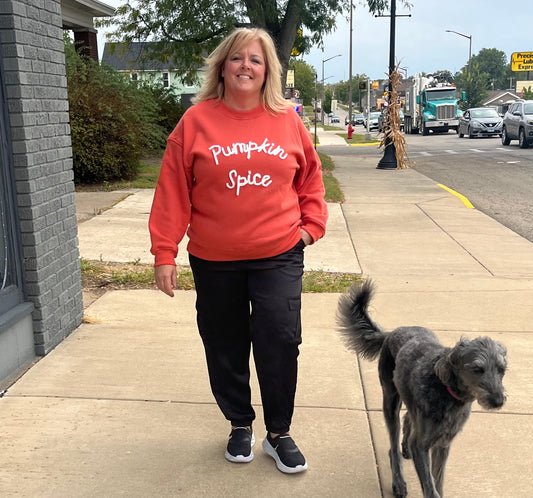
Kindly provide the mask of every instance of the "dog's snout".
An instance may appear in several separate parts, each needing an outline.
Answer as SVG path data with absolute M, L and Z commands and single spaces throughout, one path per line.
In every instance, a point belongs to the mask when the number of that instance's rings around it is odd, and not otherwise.
M 501 408 L 504 404 L 506 400 L 506 397 L 504 393 L 498 393 L 488 397 L 486 401 L 486 408 L 491 409 L 497 409 Z
M 504 404 L 506 400 L 506 398 L 504 395 L 500 395 L 497 397 L 492 399 L 491 402 L 494 408 L 501 408 Z

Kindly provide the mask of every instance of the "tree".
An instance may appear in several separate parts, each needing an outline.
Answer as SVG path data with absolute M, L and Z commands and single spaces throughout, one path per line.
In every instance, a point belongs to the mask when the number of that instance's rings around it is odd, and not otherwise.
M 472 60 L 469 69 L 467 65 L 461 72 L 456 74 L 455 79 L 456 85 L 460 92 L 465 92 L 465 100 L 460 102 L 461 109 L 465 110 L 469 108 L 482 106 L 483 102 L 487 95 L 487 88 L 489 77 L 488 73 L 482 72 L 478 63 Z
M 324 91 L 324 96 L 323 109 L 326 114 L 328 114 L 332 112 L 332 106 L 333 92 L 331 88 L 330 87 L 326 87 Z
M 472 56 L 471 63 L 477 63 L 481 73 L 486 73 L 487 77 L 487 87 L 493 89 L 505 89 L 508 85 L 510 68 L 505 53 L 495 48 L 488 49 L 483 47 L 477 54 Z
M 305 52 L 314 44 L 321 43 L 324 35 L 332 31 L 335 26 L 335 17 L 344 8 L 344 0 L 312 0 L 307 2 L 303 0 L 291 0 L 281 3 L 270 0 L 225 0 L 214 2 L 210 0 L 161 0 L 157 2 L 150 0 L 138 0 L 134 3 L 128 2 L 117 9 L 116 16 L 99 21 L 99 26 L 115 26 L 115 31 L 108 37 L 114 41 L 121 41 L 127 43 L 134 41 L 153 41 L 150 57 L 161 60 L 170 60 L 174 68 L 182 73 L 185 80 L 194 80 L 203 58 L 215 48 L 224 36 L 237 27 L 253 26 L 263 28 L 269 32 L 275 41 L 279 58 L 285 75 L 291 54 L 295 44 L 298 28 L 306 28 L 307 34 L 301 36 L 298 41 L 298 49 Z
M 522 98 L 526 100 L 532 100 L 533 98 L 533 93 L 532 88 L 530 85 L 527 89 L 525 88 L 523 89 Z
M 299 92 L 303 105 L 311 105 L 315 97 L 315 72 L 312 66 L 301 60 L 291 60 L 289 63 L 289 68 L 294 70 L 295 74 L 295 87 Z
M 360 97 L 364 97 L 366 94 L 366 90 L 359 90 L 359 84 L 367 82 L 368 78 L 365 74 L 359 75 L 359 74 L 352 77 L 352 99 L 354 103 L 359 103 L 357 107 L 360 107 Z M 343 102 L 344 104 L 349 105 L 349 81 L 341 81 L 335 85 L 335 92 L 339 101 Z
M 210 0 L 160 0 L 156 2 L 152 0 L 128 0 L 118 8 L 115 16 L 98 21 L 97 26 L 114 26 L 116 30 L 107 37 L 112 41 L 128 43 L 134 41 L 152 41 L 150 58 L 170 61 L 175 69 L 182 73 L 185 81 L 194 80 L 204 56 L 212 51 L 224 36 L 235 27 L 253 26 L 266 29 L 274 39 L 283 71 L 283 82 L 294 47 L 301 53 L 306 53 L 313 45 L 322 45 L 324 36 L 334 30 L 336 15 L 350 8 L 350 2 L 346 0 L 288 0 L 281 2 L 270 0 L 223 0 L 214 2 Z M 366 0 L 370 12 L 381 12 L 388 7 L 388 0 Z M 408 0 L 401 0 L 403 4 L 409 6 Z M 298 28 L 302 34 L 298 37 Z
M 164 149 L 169 130 L 165 118 L 162 114 L 158 97 L 152 88 L 134 84 L 112 69 L 103 67 L 90 58 L 79 55 L 67 35 L 65 41 L 65 56 L 69 103 L 69 113 L 72 142 L 74 183 L 94 183 L 122 179 L 133 179 L 137 174 L 141 158 L 147 151 Z M 170 105 L 164 112 L 172 110 Z M 163 103 L 170 104 L 167 98 Z

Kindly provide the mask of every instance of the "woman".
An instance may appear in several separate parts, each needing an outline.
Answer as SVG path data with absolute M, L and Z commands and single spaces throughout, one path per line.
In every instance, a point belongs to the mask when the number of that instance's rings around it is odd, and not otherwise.
M 229 35 L 207 59 L 206 78 L 193 106 L 185 114 L 169 137 L 154 198 L 149 224 L 155 261 L 155 277 L 158 288 L 172 297 L 177 286 L 175 260 L 178 245 L 187 230 L 189 256 L 197 294 L 197 322 L 205 350 L 212 391 L 220 409 L 232 426 L 225 456 L 231 462 L 249 462 L 254 458 L 252 447 L 255 441 L 252 429 L 255 413 L 251 403 L 249 360 L 251 347 L 259 380 L 267 435 L 263 443 L 264 450 L 273 457 L 279 470 L 290 474 L 306 470 L 307 463 L 290 435 L 297 378 L 297 360 L 301 338 L 300 314 L 304 247 L 324 236 L 327 216 L 320 162 L 314 149 L 310 134 L 281 92 L 281 69 L 272 40 L 265 31 L 258 29 L 239 29 Z

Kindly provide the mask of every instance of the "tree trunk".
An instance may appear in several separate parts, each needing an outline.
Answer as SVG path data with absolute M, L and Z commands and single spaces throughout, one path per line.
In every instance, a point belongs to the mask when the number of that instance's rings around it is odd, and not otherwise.
M 304 5 L 304 0 L 289 0 L 280 31 L 278 36 L 277 43 L 278 56 L 282 67 L 282 88 L 285 89 L 287 72 L 291 53 L 296 39 L 299 19 L 300 19 Z
M 276 0 L 245 0 L 248 16 L 252 25 L 258 27 L 265 29 L 272 37 L 276 46 L 277 52 L 282 68 L 282 88 L 285 89 L 287 71 L 291 54 L 296 38 L 298 25 L 304 5 L 304 0 L 289 0 L 284 14 L 278 11 Z M 280 18 L 282 21 L 280 25 Z

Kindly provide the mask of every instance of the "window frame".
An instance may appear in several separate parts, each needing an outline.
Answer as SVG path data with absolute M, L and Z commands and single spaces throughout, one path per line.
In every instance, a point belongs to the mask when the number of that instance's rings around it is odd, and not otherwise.
M 6 313 L 24 301 L 22 270 L 22 248 L 20 240 L 20 229 L 18 219 L 16 215 L 16 203 L 12 145 L 11 140 L 11 131 L 4 80 L 3 61 L 0 53 L 0 103 L 2 107 L 0 111 L 0 157 L 3 167 L 0 167 L 0 192 L 1 196 L 0 203 L 0 228 L 3 235 L 0 239 L 1 244 L 6 244 L 5 250 L 7 281 L 4 287 L 4 274 L 0 283 L 0 315 Z

